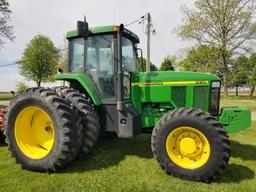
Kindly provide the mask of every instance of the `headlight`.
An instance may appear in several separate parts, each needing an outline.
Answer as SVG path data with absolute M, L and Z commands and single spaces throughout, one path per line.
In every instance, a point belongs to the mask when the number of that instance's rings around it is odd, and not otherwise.
M 214 88 L 220 88 L 221 86 L 221 85 L 220 81 L 213 81 L 211 87 Z

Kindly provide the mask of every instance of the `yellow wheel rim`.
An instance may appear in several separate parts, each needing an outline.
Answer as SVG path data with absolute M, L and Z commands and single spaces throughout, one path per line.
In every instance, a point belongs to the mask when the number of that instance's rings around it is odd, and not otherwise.
M 16 142 L 20 150 L 28 157 L 32 159 L 41 159 L 47 156 L 50 152 L 53 146 L 54 142 L 54 127 L 51 119 L 47 113 L 42 109 L 36 106 L 31 106 L 23 109 L 17 116 L 15 123 L 14 131 L 15 137 Z
M 194 169 L 198 168 L 202 166 L 208 161 L 210 154 L 210 146 L 208 140 L 203 133 L 196 129 L 191 127 L 183 126 L 185 127 L 179 127 L 170 132 L 166 140 L 166 148 L 169 158 L 177 165 L 183 168 L 188 169 Z

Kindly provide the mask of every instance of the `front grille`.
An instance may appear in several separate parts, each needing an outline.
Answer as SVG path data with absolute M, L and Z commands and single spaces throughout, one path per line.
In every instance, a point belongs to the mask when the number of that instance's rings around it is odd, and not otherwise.
M 194 88 L 194 108 L 198 108 L 203 110 L 206 111 L 208 110 L 208 97 L 209 91 L 208 87 L 204 86 L 197 86 L 195 87 Z
M 186 87 L 184 86 L 176 86 L 178 87 L 174 86 L 176 87 L 172 87 L 172 91 L 171 98 L 177 107 L 184 107 L 186 103 Z

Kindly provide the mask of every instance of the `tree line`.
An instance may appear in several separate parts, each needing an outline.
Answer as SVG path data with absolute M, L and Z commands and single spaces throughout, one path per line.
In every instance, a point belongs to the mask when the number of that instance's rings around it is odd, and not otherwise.
M 238 70 L 240 75 L 243 73 L 242 69 L 236 67 L 239 65 L 244 65 L 243 69 L 249 64 L 238 62 L 241 56 L 248 57 L 252 72 L 254 67 L 252 60 L 255 51 L 256 29 L 255 18 L 254 18 L 256 11 L 256 0 L 194 0 L 194 8 L 189 8 L 186 6 L 182 6 L 183 19 L 183 23 L 177 27 L 176 32 L 182 39 L 194 41 L 196 48 L 188 53 L 187 60 L 184 61 L 185 69 L 202 70 L 210 72 L 217 72 L 221 75 L 224 88 L 224 97 L 228 96 L 228 86 L 232 84 L 239 77 L 230 75 L 234 70 Z M 206 56 L 206 59 L 201 56 L 199 64 L 193 65 L 196 62 L 187 62 L 191 59 L 191 54 L 196 57 L 202 50 Z M 252 77 L 246 80 L 249 86 L 254 86 L 254 78 Z M 253 95 L 254 88 L 250 87 L 251 93 Z
M 220 77 L 223 82 L 224 80 L 223 71 L 219 69 L 221 69 L 221 62 L 222 58 L 221 54 L 221 50 L 215 47 L 204 45 L 200 45 L 189 50 L 185 58 L 178 63 L 180 69 L 184 71 L 207 72 L 214 74 Z M 230 58 L 228 68 L 227 66 L 228 72 L 225 77 L 228 79 L 228 84 L 227 86 L 231 88 L 235 88 L 236 92 L 236 96 L 238 96 L 238 88 L 247 85 L 249 89 L 249 96 L 252 97 L 255 89 L 256 83 L 256 53 L 249 54 L 244 55 L 238 55 L 235 57 Z

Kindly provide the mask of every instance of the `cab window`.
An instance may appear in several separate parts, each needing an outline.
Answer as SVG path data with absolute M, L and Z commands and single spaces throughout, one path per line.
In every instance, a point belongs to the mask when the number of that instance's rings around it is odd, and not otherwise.
M 136 70 L 136 54 L 134 50 L 134 45 L 132 41 L 124 37 L 122 39 L 122 59 L 123 77 L 124 95 L 124 97 L 128 99 L 130 96 L 130 72 L 135 72 Z
M 77 38 L 79 39 L 74 39 L 70 41 L 70 56 L 69 60 L 70 64 L 69 64 L 71 73 L 72 72 L 79 72 L 83 71 L 84 63 L 84 39 L 82 38 Z
M 88 37 L 87 44 L 87 55 L 86 72 L 92 80 L 101 96 L 104 99 L 108 99 L 113 98 L 115 97 L 114 84 L 114 52 L 113 53 L 114 47 L 114 39 L 113 34 L 108 34 L 106 35 L 96 36 L 92 36 Z

